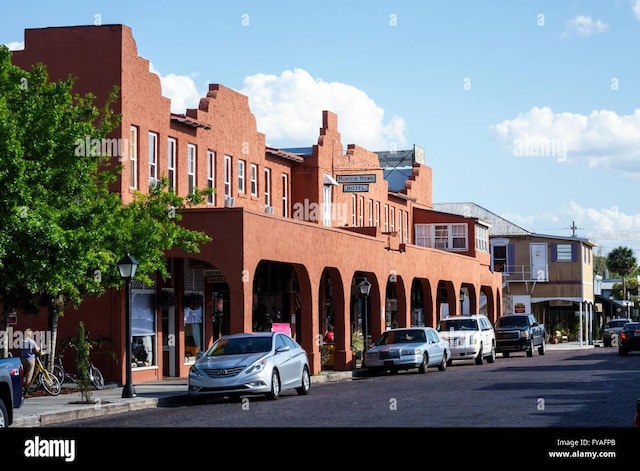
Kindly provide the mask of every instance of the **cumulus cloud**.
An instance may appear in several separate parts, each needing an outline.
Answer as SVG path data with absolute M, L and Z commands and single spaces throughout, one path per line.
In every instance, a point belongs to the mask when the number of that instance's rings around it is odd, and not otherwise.
M 619 115 L 612 111 L 604 110 L 594 110 L 588 115 L 564 112 L 555 114 L 549 107 L 533 107 L 532 109 L 513 118 L 505 120 L 490 127 L 491 132 L 506 146 L 511 148 L 513 155 L 519 157 L 554 157 L 561 161 L 584 162 L 591 168 L 616 168 L 628 177 L 640 178 L 640 109 L 636 109 L 632 115 Z
M 562 34 L 562 37 L 568 37 L 569 35 L 576 34 L 579 36 L 589 36 L 595 33 L 599 33 L 607 31 L 610 27 L 608 25 L 600 20 L 594 20 L 589 16 L 580 15 L 573 18 L 565 23 L 565 30 Z
M 640 214 L 627 214 L 621 211 L 615 206 L 607 208 L 586 208 L 571 200 L 565 205 L 550 213 L 520 215 L 522 214 L 500 214 L 506 219 L 531 231 L 545 234 L 571 236 L 572 232 L 570 228 L 571 223 L 575 222 L 577 227 L 576 236 L 588 239 L 594 242 L 605 252 L 619 246 L 625 246 L 640 250 Z M 549 230 L 553 227 L 563 229 Z
M 633 0 L 632 3 L 632 8 L 634 15 L 637 20 L 640 20 L 640 0 Z
M 328 82 L 311 76 L 307 71 L 300 69 L 283 71 L 280 75 L 268 74 L 256 74 L 245 78 L 241 92 L 249 97 L 251 108 L 256 117 L 259 130 L 265 134 L 268 141 L 275 141 L 286 146 L 307 146 L 316 143 L 323 110 L 328 110 L 337 114 L 339 130 L 341 134 L 343 144 L 356 144 L 371 150 L 401 149 L 406 143 L 405 133 L 406 125 L 404 119 L 396 115 L 386 120 L 384 110 L 363 91 L 353 86 L 338 82 Z
M 24 50 L 24 42 L 17 41 L 13 41 L 15 42 L 12 42 L 5 44 L 8 48 L 9 50 L 13 51 Z
M 197 108 L 201 97 L 206 93 L 198 91 L 192 76 L 172 74 L 163 75 L 157 71 L 150 62 L 150 71 L 160 77 L 162 92 L 164 96 L 171 99 L 171 112 L 183 114 L 189 108 Z

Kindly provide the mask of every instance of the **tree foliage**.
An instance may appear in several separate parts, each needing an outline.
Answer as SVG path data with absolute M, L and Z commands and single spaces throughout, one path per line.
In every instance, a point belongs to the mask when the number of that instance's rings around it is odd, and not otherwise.
M 616 274 L 623 278 L 629 275 L 635 271 L 637 266 L 637 261 L 631 248 L 620 246 L 607 253 L 607 266 L 611 273 L 611 275 Z
M 157 271 L 166 275 L 165 251 L 175 248 L 197 253 L 200 245 L 210 239 L 204 234 L 180 226 L 180 210 L 203 202 L 206 191 L 197 191 L 187 199 L 168 191 L 166 180 L 162 180 L 146 194 L 138 193 L 132 203 L 124 206 L 119 194 L 108 189 L 122 169 L 113 157 L 97 152 L 76 152 L 79 143 L 89 136 L 92 140 L 106 138 L 119 124 L 119 117 L 114 114 L 111 107 L 119 92 L 116 87 L 100 109 L 93 94 L 81 96 L 73 92 L 74 79 L 50 82 L 45 66 L 37 64 L 28 71 L 12 65 L 10 51 L 0 45 L 0 206 L 3 216 L 0 220 L 0 295 L 4 308 L 3 327 L 6 327 L 6 313 L 15 308 L 36 311 L 42 306 L 48 310 L 52 342 L 55 349 L 58 318 L 68 306 L 79 306 L 85 296 L 99 296 L 109 287 L 119 287 L 123 283 L 115 264 L 127 251 L 141 263 L 136 278 L 149 282 Z

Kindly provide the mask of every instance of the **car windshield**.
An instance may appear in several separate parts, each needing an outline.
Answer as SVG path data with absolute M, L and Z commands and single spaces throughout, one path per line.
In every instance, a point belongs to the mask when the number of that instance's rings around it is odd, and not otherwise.
M 476 319 L 447 319 L 441 321 L 438 329 L 439 331 L 458 330 L 478 330 L 478 325 Z
M 501 327 L 524 327 L 529 325 L 526 317 L 516 316 L 506 316 L 498 319 L 498 325 Z
M 608 328 L 618 328 L 623 327 L 626 323 L 630 322 L 628 320 L 624 319 L 622 320 L 613 320 L 608 322 L 607 327 Z
M 426 342 L 426 336 L 424 331 L 420 330 L 399 330 L 397 331 L 389 331 L 385 332 L 379 340 L 376 345 L 385 345 L 401 343 L 422 342 L 422 343 Z
M 267 352 L 271 350 L 271 337 L 262 337 L 258 338 L 254 337 L 239 337 L 235 338 L 221 339 L 206 353 L 211 356 L 234 355 Z

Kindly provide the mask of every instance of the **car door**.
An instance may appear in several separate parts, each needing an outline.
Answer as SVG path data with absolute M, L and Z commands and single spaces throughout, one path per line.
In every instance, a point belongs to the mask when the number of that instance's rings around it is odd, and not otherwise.
M 494 334 L 493 328 L 487 319 L 482 316 L 479 320 L 479 324 L 481 331 L 481 335 L 483 348 L 483 352 L 486 356 L 491 350 L 493 344 Z
M 275 347 L 276 351 L 274 357 L 275 362 L 279 371 L 281 386 L 283 390 L 291 387 L 294 382 L 299 379 L 296 369 L 296 362 L 295 358 L 296 353 L 286 341 L 284 335 L 277 333 L 275 341 Z
M 541 325 L 539 324 L 534 316 L 530 316 L 530 321 L 532 325 L 531 329 L 534 345 L 540 345 L 544 342 L 543 335 L 543 330 Z
M 429 362 L 429 366 L 438 365 L 441 363 L 444 352 L 444 343 L 441 339 L 433 329 L 428 329 L 426 333 L 427 335 L 427 339 Z

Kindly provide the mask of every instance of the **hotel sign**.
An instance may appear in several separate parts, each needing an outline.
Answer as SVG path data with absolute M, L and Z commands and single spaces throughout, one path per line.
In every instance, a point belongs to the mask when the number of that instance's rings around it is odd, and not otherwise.
M 343 192 L 368 192 L 369 190 L 369 185 L 367 184 L 346 184 L 344 185 L 343 186 Z
M 361 184 L 376 183 L 376 174 L 361 174 L 359 175 L 337 175 L 335 180 L 339 183 L 350 184 Z

